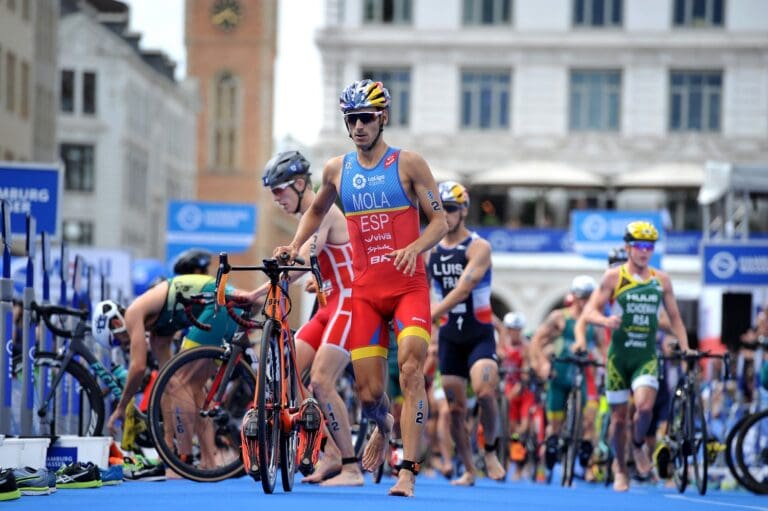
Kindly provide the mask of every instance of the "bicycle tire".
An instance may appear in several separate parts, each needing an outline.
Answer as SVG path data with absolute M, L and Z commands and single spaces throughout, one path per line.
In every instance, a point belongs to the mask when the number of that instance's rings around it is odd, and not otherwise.
M 510 434 L 509 411 L 509 402 L 506 396 L 501 394 L 499 398 L 499 406 L 498 408 L 500 429 L 498 437 L 497 456 L 505 472 L 507 471 L 510 460 Z
M 768 494 L 768 476 L 765 472 L 768 461 L 768 436 L 761 431 L 768 427 L 768 409 L 750 415 L 742 425 L 737 435 L 735 453 L 736 463 L 743 472 L 745 487 L 753 493 L 763 495 Z M 745 458 L 745 442 L 749 439 L 750 445 L 756 438 L 757 442 L 757 452 L 751 449 L 749 458 Z M 762 480 L 757 480 L 751 468 L 753 463 L 746 463 L 752 460 L 756 461 L 756 470 L 761 474 Z M 753 429 L 757 424 L 757 432 Z M 765 423 L 759 424 L 764 419 Z
M 568 432 L 569 437 L 565 446 L 565 454 L 563 464 L 562 486 L 570 487 L 573 481 L 575 465 L 581 437 L 581 388 L 574 387 L 569 393 L 567 401 L 566 420 L 564 426 Z
M 688 481 L 688 458 L 685 452 L 685 429 L 687 428 L 685 416 L 685 406 L 686 400 L 679 386 L 673 396 L 671 407 L 669 436 L 670 440 L 670 447 L 672 450 L 672 459 L 674 463 L 673 478 L 676 487 L 679 493 L 683 493 L 687 487 Z
M 733 425 L 725 439 L 725 449 L 724 454 L 725 460 L 730 472 L 739 485 L 745 488 L 747 487 L 747 483 L 745 483 L 744 476 L 740 466 L 736 463 L 735 456 L 736 440 L 740 429 L 750 416 L 750 414 L 745 414 Z
M 217 417 L 203 417 L 200 413 L 207 388 L 211 381 L 230 359 L 228 354 L 222 347 L 202 346 L 183 351 L 172 358 L 160 372 L 152 389 L 148 411 L 149 430 L 159 456 L 171 469 L 187 479 L 202 482 L 212 482 L 243 475 L 244 469 L 241 457 L 239 427 L 255 390 L 255 375 L 253 369 L 244 359 L 240 359 L 234 369 L 230 381 L 223 384 L 230 386 L 222 414 Z M 195 440 L 200 455 L 201 437 L 213 434 L 208 442 L 214 442 L 219 449 L 216 458 L 225 460 L 220 466 L 203 467 L 195 453 Z M 201 394 L 195 393 L 204 376 L 208 376 L 204 381 Z M 187 434 L 186 427 L 191 424 L 195 426 Z M 197 380 L 190 384 L 190 374 Z
M 258 377 L 257 406 L 258 436 L 259 450 L 258 454 L 259 462 L 260 478 L 264 492 L 270 494 L 274 492 L 277 476 L 279 460 L 280 428 L 281 364 L 278 349 L 278 341 L 275 335 L 278 326 L 273 320 L 266 320 L 262 334 L 260 360 Z
M 96 378 L 82 365 L 73 359 L 65 369 L 65 376 L 69 375 L 77 382 L 81 391 L 79 395 L 80 414 L 78 418 L 76 434 L 80 436 L 98 436 L 102 433 L 106 417 L 103 394 Z M 33 376 L 34 385 L 33 406 L 34 421 L 43 413 L 47 416 L 53 415 L 51 430 L 47 434 L 55 435 L 71 432 L 67 431 L 56 431 L 60 411 L 55 408 L 56 399 L 54 396 L 43 411 L 42 402 L 45 396 L 39 395 L 37 381 L 38 376 L 43 367 L 47 367 L 50 372 L 49 377 L 51 381 L 55 378 L 56 372 L 61 370 L 62 357 L 55 353 L 49 352 L 37 352 L 34 361 L 35 368 Z M 14 357 L 13 364 L 14 378 L 21 378 L 21 357 Z M 61 379 L 57 387 L 61 385 L 65 379 Z M 87 408 L 83 407 L 87 402 Z M 39 434 L 45 434 L 42 430 Z
M 705 495 L 707 490 L 708 466 L 708 461 L 707 446 L 708 440 L 706 422 L 704 414 L 703 403 L 698 392 L 694 392 L 695 398 L 689 402 L 690 412 L 692 421 L 690 427 L 694 437 L 690 439 L 691 443 L 691 451 L 695 485 L 700 495 Z
M 284 492 L 292 492 L 297 466 L 298 430 L 292 426 L 288 432 L 280 431 L 280 461 L 282 485 Z M 290 347 L 286 351 L 284 363 L 286 367 L 286 371 L 288 388 L 286 394 L 288 400 L 287 405 L 289 411 L 298 410 L 299 406 L 298 400 L 300 393 L 297 370 L 293 363 L 294 359 L 294 354 L 290 352 Z M 293 342 L 288 342 L 286 346 L 293 346 Z

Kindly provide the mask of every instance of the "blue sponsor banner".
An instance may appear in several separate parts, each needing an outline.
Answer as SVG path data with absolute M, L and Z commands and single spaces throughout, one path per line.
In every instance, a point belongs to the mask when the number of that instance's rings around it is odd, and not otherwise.
M 702 242 L 703 281 L 704 285 L 757 287 L 755 286 L 768 286 L 768 242 L 764 241 L 734 242 Z
M 573 210 L 571 214 L 571 232 L 574 251 L 588 257 L 605 258 L 610 250 L 615 247 L 624 245 L 623 235 L 627 224 L 634 221 L 649 221 L 659 230 L 660 237 L 650 261 L 651 266 L 661 267 L 661 256 L 665 251 L 666 239 L 663 228 L 664 223 L 661 211 L 626 211 L 604 210 Z
M 472 227 L 479 235 L 489 241 L 494 252 L 526 253 L 531 252 L 559 253 L 572 251 L 569 232 L 564 229 L 514 229 L 504 228 Z
M 61 200 L 61 185 L 62 173 L 57 165 L 47 164 L 32 164 L 4 162 L 0 162 L 0 199 L 6 200 L 11 212 L 11 233 L 25 234 L 26 230 L 26 215 L 29 214 L 36 218 L 36 233 L 46 232 L 55 237 L 59 232 Z
M 189 248 L 201 248 L 216 253 L 220 251 L 241 252 L 251 246 L 254 240 L 257 223 L 257 208 L 252 204 L 215 203 L 192 201 L 171 201 L 168 207 L 168 225 L 166 253 L 166 260 L 169 265 L 178 254 Z

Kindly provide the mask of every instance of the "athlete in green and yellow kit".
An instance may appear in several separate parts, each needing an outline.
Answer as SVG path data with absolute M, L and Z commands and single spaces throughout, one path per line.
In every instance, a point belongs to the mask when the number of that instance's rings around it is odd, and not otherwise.
M 612 331 L 607 363 L 607 398 L 611 408 L 611 434 L 615 455 L 614 470 L 615 474 L 614 487 L 615 491 L 627 491 L 629 486 L 625 452 L 628 399 L 632 391 L 635 407 L 631 437 L 635 464 L 640 475 L 649 474 L 651 469 L 650 459 L 644 448 L 644 438 L 649 426 L 658 387 L 658 367 L 656 351 L 656 336 L 659 325 L 658 319 L 662 306 L 668 314 L 672 329 L 683 350 L 689 351 L 687 335 L 677 306 L 669 276 L 664 272 L 649 266 L 649 261 L 659 236 L 653 224 L 642 220 L 627 224 L 624 237 L 628 261 L 624 264 L 607 270 L 598 289 L 592 295 L 584 311 L 584 320 L 577 323 L 575 331 L 576 345 L 586 347 L 586 328 L 588 323 L 604 326 Z M 610 317 L 604 314 L 605 304 L 612 303 Z

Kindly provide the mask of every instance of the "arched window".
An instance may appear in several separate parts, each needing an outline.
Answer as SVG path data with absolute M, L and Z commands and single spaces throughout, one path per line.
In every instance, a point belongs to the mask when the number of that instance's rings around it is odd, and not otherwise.
M 213 86 L 213 99 L 211 111 L 211 148 L 210 152 L 213 170 L 218 171 L 231 171 L 236 169 L 238 161 L 237 157 L 239 144 L 240 96 L 240 88 L 238 78 L 229 72 L 222 72 L 216 76 Z

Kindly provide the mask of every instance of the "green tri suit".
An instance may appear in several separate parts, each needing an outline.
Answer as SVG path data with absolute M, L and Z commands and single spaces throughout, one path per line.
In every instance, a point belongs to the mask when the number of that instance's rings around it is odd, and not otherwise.
M 658 363 L 656 351 L 656 339 L 658 328 L 660 309 L 663 303 L 663 287 L 655 272 L 651 268 L 651 277 L 644 281 L 628 273 L 628 264 L 620 266 L 618 283 L 613 292 L 612 314 L 621 317 L 621 326 L 612 333 L 606 368 L 607 372 L 607 396 L 610 404 L 620 404 L 628 401 L 630 388 L 634 389 L 640 386 L 648 386 L 658 390 Z

